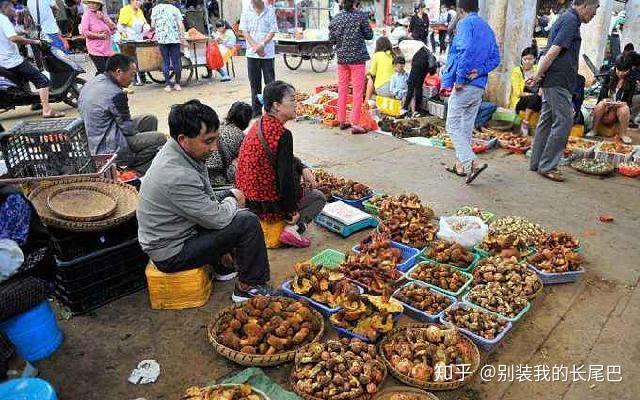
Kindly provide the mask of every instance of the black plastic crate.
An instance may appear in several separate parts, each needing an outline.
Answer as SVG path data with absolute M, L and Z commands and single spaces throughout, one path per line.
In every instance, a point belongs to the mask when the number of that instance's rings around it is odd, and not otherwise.
M 112 286 L 113 280 L 125 275 L 129 275 L 142 272 L 144 275 L 144 269 L 148 261 L 148 257 L 142 250 L 136 238 L 113 247 L 95 252 L 87 256 L 77 258 L 69 262 L 56 261 L 55 276 L 57 287 L 69 296 L 77 294 L 82 295 L 85 291 L 103 284 Z
M 101 288 L 100 290 L 92 291 L 88 296 L 80 298 L 70 298 L 63 294 L 56 291 L 56 295 L 61 304 L 70 310 L 73 315 L 81 315 L 94 310 L 127 295 L 134 293 L 145 288 L 147 284 L 143 274 L 141 280 L 137 277 L 110 287 Z
M 137 231 L 138 227 L 136 218 L 132 218 L 128 221 L 115 227 L 99 232 L 82 232 L 84 233 L 71 232 L 53 228 L 48 229 L 50 236 L 53 250 L 57 260 L 63 262 L 69 262 L 79 257 L 90 255 L 98 251 L 108 249 L 130 241 L 137 238 Z M 72 279 L 65 275 L 65 279 Z
M 23 121 L 8 132 L 0 134 L 0 148 L 8 170 L 8 176 L 13 178 L 42 177 L 79 174 L 90 174 L 96 172 L 96 165 L 91 155 L 83 121 L 75 118 L 64 118 L 60 119 Z

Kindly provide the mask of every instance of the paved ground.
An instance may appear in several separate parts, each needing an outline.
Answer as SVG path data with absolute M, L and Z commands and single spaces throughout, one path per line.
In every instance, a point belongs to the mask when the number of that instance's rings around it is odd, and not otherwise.
M 376 189 L 390 193 L 415 192 L 431 204 L 440 216 L 463 205 L 477 205 L 501 215 L 523 215 L 548 227 L 568 230 L 582 239 L 588 261 L 586 277 L 579 283 L 544 288 L 544 295 L 536 300 L 532 310 L 487 361 L 497 369 L 502 365 L 525 365 L 523 382 L 499 382 L 497 374 L 489 383 L 476 378 L 466 390 L 439 394 L 442 399 L 638 399 L 640 374 L 635 368 L 640 361 L 640 291 L 638 287 L 640 246 L 637 238 L 640 213 L 638 207 L 639 181 L 621 177 L 602 180 L 567 172 L 569 182 L 558 184 L 543 179 L 528 171 L 524 158 L 495 150 L 485 156 L 491 167 L 473 186 L 467 186 L 450 174 L 444 172 L 444 164 L 452 162 L 453 152 L 410 145 L 400 140 L 375 134 L 355 136 L 313 124 L 292 124 L 296 153 L 307 161 L 369 184 Z M 197 310 L 173 311 L 150 311 L 146 290 L 129 296 L 100 309 L 90 315 L 60 322 L 66 336 L 65 344 L 51 359 L 38 363 L 44 378 L 52 382 L 63 399 L 176 399 L 187 386 L 213 381 L 239 368 L 216 354 L 206 340 L 205 327 L 217 310 L 230 304 L 231 283 L 216 284 L 209 304 Z M 186 88 L 184 92 L 167 94 L 154 87 L 139 89 L 131 98 L 133 113 L 152 113 L 159 116 L 163 129 L 170 104 L 196 97 L 224 113 L 233 101 L 249 99 L 244 62 L 236 64 L 240 76 L 235 82 L 207 84 Z M 292 264 L 328 247 L 343 250 L 350 248 L 363 234 L 344 240 L 314 226 L 311 231 L 313 242 L 311 249 L 270 251 L 272 278 L 275 285 L 291 272 Z M 307 63 L 297 72 L 287 71 L 279 60 L 276 75 L 305 90 L 334 79 L 335 67 L 324 74 L 313 74 Z M 574 382 L 570 371 L 574 365 L 597 365 L 622 368 L 622 382 L 579 381 Z M 156 358 L 163 369 L 159 381 L 150 386 L 133 386 L 125 380 L 139 360 Z M 568 366 L 569 375 L 551 382 L 527 382 L 526 365 Z M 25 108 L 2 117 L 2 123 L 10 126 L 19 119 L 32 115 Z M 266 371 L 281 382 L 285 382 L 289 365 Z M 616 221 L 608 225 L 598 222 L 597 215 L 604 212 L 612 213 Z

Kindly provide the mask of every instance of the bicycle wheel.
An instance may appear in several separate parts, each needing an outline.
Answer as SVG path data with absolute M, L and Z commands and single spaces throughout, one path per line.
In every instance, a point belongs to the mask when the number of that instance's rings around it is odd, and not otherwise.
M 285 65 L 291 70 L 295 71 L 296 70 L 301 66 L 303 60 L 302 56 L 293 54 L 283 54 L 284 60 Z
M 311 66 L 313 71 L 317 73 L 321 73 L 327 71 L 328 67 L 333 55 L 330 49 L 327 45 L 321 44 L 316 46 L 312 49 L 311 58 Z

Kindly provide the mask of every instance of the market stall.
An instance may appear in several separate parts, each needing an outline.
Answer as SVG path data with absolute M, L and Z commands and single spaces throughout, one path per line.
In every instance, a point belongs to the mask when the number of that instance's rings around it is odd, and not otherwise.
M 151 41 L 129 41 L 120 43 L 122 53 L 134 59 L 139 71 L 147 74 L 153 82 L 161 84 L 165 82 L 162 72 L 162 57 L 157 42 Z M 187 84 L 195 77 L 195 81 L 199 81 L 198 67 L 206 67 L 206 49 L 207 45 L 211 39 L 204 36 L 204 38 L 191 38 L 187 39 L 187 46 L 183 51 L 181 58 L 182 70 L 182 81 Z
M 309 60 L 313 71 L 318 73 L 325 72 L 335 55 L 333 46 L 329 40 L 327 27 L 329 19 L 329 6 L 328 1 L 317 1 L 301 1 L 297 2 L 291 1 L 286 4 L 279 2 L 274 5 L 279 31 L 275 38 L 277 53 L 283 54 L 285 65 L 292 70 L 297 70 L 304 60 Z

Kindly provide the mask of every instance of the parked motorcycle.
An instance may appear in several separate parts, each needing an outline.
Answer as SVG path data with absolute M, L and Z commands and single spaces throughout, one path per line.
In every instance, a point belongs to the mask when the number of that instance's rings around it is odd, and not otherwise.
M 43 41 L 40 48 L 44 70 L 49 73 L 50 87 L 49 103 L 56 103 L 63 102 L 77 109 L 79 93 L 86 81 L 78 76 L 85 72 L 83 68 L 58 49 L 51 47 L 48 43 Z M 6 110 L 13 109 L 18 106 L 33 105 L 40 105 L 40 99 L 38 94 L 21 75 L 0 67 L 0 109 Z

